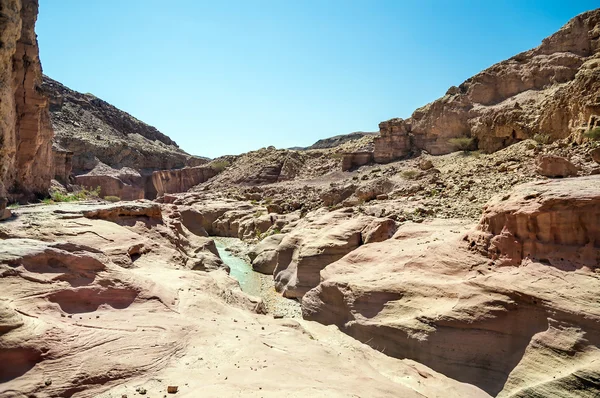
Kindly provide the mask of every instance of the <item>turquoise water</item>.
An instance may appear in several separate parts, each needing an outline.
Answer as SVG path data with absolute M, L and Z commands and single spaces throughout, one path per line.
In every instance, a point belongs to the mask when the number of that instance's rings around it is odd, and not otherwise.
M 242 242 L 237 239 L 231 238 L 215 238 L 215 243 L 220 256 L 224 263 L 230 267 L 230 276 L 238 281 L 242 291 L 250 295 L 262 298 L 268 313 L 275 315 L 292 318 L 301 318 L 301 307 L 298 301 L 285 298 L 275 291 L 274 282 L 272 275 L 266 275 L 255 272 L 249 263 L 226 249 L 231 246 L 239 246 Z
M 241 290 L 248 294 L 261 297 L 261 288 L 262 284 L 260 275 L 253 270 L 250 264 L 226 250 L 226 244 L 219 240 L 216 240 L 215 243 L 220 256 L 224 263 L 230 267 L 230 276 L 237 280 L 240 284 Z

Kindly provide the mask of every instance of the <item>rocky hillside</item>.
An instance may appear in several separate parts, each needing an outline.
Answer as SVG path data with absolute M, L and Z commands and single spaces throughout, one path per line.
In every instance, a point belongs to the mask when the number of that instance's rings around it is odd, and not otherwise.
M 43 195 L 49 189 L 52 172 L 52 158 L 51 145 L 52 131 L 48 114 L 47 99 L 43 96 L 40 88 L 42 81 L 42 74 L 38 51 L 37 37 L 34 30 L 38 9 L 37 0 L 1 0 L 0 5 L 0 106 L 0 199 L 6 197 L 10 200 L 24 200 L 36 195 Z M 1 206 L 0 214 L 5 208 Z
M 375 132 L 351 132 L 353 133 L 339 135 L 319 140 L 316 143 L 304 149 L 324 149 L 333 148 L 350 141 L 358 140 L 366 136 L 373 136 L 379 133 Z
M 73 152 L 73 173 L 80 174 L 90 171 L 100 162 L 116 169 L 127 167 L 140 171 L 146 169 L 156 170 L 178 168 L 203 164 L 206 159 L 192 156 L 180 149 L 174 141 L 153 127 L 91 94 L 81 94 L 44 75 L 42 88 L 50 99 L 50 113 L 56 141 L 61 147 Z
M 443 97 L 415 111 L 408 120 L 394 119 L 380 125 L 381 136 L 375 140 L 375 160 L 384 163 L 423 149 L 431 154 L 444 154 L 457 150 L 457 144 L 449 140 L 456 138 L 471 138 L 473 142 L 466 142 L 470 149 L 480 149 L 486 152 L 493 152 L 516 142 L 533 137 L 538 134 L 553 140 L 584 132 L 598 125 L 600 111 L 600 9 L 577 15 L 557 32 L 544 40 L 539 47 L 519 54 L 495 65 L 468 79 L 457 87 L 451 87 Z

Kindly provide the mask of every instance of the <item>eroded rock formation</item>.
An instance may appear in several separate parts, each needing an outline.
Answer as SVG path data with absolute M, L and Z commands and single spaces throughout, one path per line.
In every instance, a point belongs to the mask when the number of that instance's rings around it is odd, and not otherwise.
M 0 4 L 0 40 L 3 44 L 0 48 L 0 120 L 0 197 L 8 197 L 12 200 L 25 200 L 36 194 L 41 195 L 47 192 L 52 178 L 52 163 L 51 140 L 53 135 L 48 112 L 48 102 L 42 93 L 41 86 L 42 73 L 38 50 L 37 39 L 34 28 L 38 11 L 38 0 L 3 0 Z
M 587 177 L 572 178 L 561 181 L 547 181 L 530 183 L 519 186 L 507 195 L 495 198 L 486 205 L 482 219 L 476 231 L 466 238 L 472 246 L 502 265 L 519 265 L 524 260 L 546 262 L 555 267 L 563 269 L 575 269 L 581 267 L 600 268 L 600 175 Z
M 449 153 L 456 149 L 449 140 L 458 137 L 472 137 L 478 148 L 486 152 L 492 152 L 540 133 L 552 139 L 564 138 L 592 128 L 591 120 L 600 115 L 600 99 L 597 94 L 600 90 L 600 9 L 578 15 L 557 32 L 544 40 L 539 47 L 519 54 L 495 65 L 470 78 L 457 87 L 451 87 L 445 96 L 415 111 L 409 120 L 393 119 L 380 125 L 380 136 L 375 141 L 375 161 L 383 163 L 405 156 L 413 148 L 435 154 Z
M 461 221 L 437 220 L 420 224 L 407 223 L 401 226 L 391 240 L 359 247 L 321 271 L 319 285 L 304 295 L 302 302 L 304 318 L 328 324 L 336 324 L 352 336 L 390 355 L 424 363 L 452 378 L 476 385 L 495 396 L 568 396 L 574 391 L 584 397 L 593 397 L 600 386 L 599 349 L 600 313 L 596 304 L 600 287 L 595 271 L 600 263 L 598 220 L 599 179 L 595 176 L 520 185 L 508 196 L 502 195 L 490 202 L 476 231 L 467 234 L 466 242 L 462 238 L 470 227 Z
M 166 193 L 173 193 L 186 192 L 191 188 L 199 184 L 207 181 L 211 178 L 217 175 L 219 171 L 213 167 L 209 166 L 200 166 L 198 167 L 186 168 L 174 170 L 162 170 L 153 172 L 152 177 L 152 182 L 156 191 L 158 196 L 162 196 Z
M 0 361 L 11 366 L 0 366 L 0 396 L 75 396 L 86 398 L 103 396 L 166 395 L 168 386 L 178 386 L 178 396 L 198 396 L 198 391 L 211 396 L 236 396 L 242 389 L 246 395 L 279 395 L 293 390 L 304 396 L 314 395 L 315 391 L 328 396 L 343 396 L 349 393 L 382 398 L 400 394 L 405 397 L 439 396 L 445 394 L 460 396 L 487 397 L 483 390 L 456 382 L 417 363 L 390 358 L 330 328 L 311 322 L 262 316 L 262 301 L 241 292 L 238 285 L 221 267 L 205 273 L 192 259 L 199 254 L 211 255 L 210 248 L 198 247 L 193 234 L 183 225 L 177 205 L 141 202 L 115 205 L 67 204 L 21 208 L 18 217 L 0 225 L 0 285 L 3 295 L 0 305 Z

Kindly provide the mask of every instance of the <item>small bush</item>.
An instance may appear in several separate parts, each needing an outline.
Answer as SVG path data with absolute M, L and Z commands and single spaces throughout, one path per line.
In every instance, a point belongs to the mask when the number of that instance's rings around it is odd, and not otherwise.
M 584 133 L 584 137 L 585 137 L 591 140 L 596 141 L 600 140 L 600 127 L 596 127 Z
M 331 154 L 331 158 L 334 159 L 342 159 L 344 155 L 343 153 L 339 152 L 337 153 L 335 153 Z
M 456 150 L 460 150 L 465 152 L 470 150 L 473 146 L 474 140 L 473 138 L 465 137 L 461 137 L 459 138 L 453 138 L 448 141 Z
M 109 196 L 111 195 L 103 197 L 105 198 L 103 199 L 110 202 L 117 202 L 121 201 L 121 198 L 117 196 Z
M 551 136 L 548 134 L 544 134 L 538 133 L 533 136 L 533 140 L 537 142 L 538 144 L 542 145 L 546 145 L 550 143 L 551 141 Z
M 230 162 L 226 160 L 219 160 L 211 163 L 211 167 L 218 172 L 222 172 L 223 171 L 228 167 L 230 166 Z
M 87 188 L 82 189 L 76 192 L 71 193 L 53 192 L 50 197 L 41 201 L 46 204 L 64 202 L 70 202 L 87 200 L 92 199 L 98 199 L 100 193 L 101 187 L 96 187 L 95 189 Z
M 20 204 L 18 202 L 14 202 L 16 203 L 13 203 L 7 206 L 10 209 L 15 209 L 19 208 Z
M 405 179 L 410 180 L 416 179 L 420 173 L 416 170 L 405 170 L 401 172 L 401 176 Z

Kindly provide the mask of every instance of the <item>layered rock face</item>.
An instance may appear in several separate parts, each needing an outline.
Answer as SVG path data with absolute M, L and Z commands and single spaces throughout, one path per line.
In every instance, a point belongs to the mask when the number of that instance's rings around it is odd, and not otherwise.
M 597 305 L 600 287 L 596 272 L 600 263 L 598 220 L 599 177 L 594 176 L 526 184 L 518 187 L 508 195 L 501 195 L 489 203 L 476 230 L 466 234 L 470 227 L 462 221 L 438 220 L 402 225 L 392 239 L 359 247 L 321 271 L 319 285 L 305 294 L 302 300 L 303 317 L 327 324 L 335 324 L 354 337 L 392 356 L 417 360 L 454 379 L 476 385 L 492 395 L 504 397 L 547 396 L 570 396 L 593 397 L 600 388 L 600 339 L 600 312 Z
M 0 197 L 7 197 L 12 200 L 25 200 L 36 194 L 45 194 L 49 188 L 52 171 L 52 162 L 51 141 L 53 135 L 48 112 L 48 103 L 40 88 L 42 75 L 38 51 L 37 39 L 34 29 L 38 11 L 38 0 L 3 0 L 0 4 L 0 39 L 2 43 L 0 50 L 0 129 Z
M 596 268 L 600 267 L 600 175 L 557 181 L 549 181 L 535 182 L 519 186 L 508 195 L 493 199 L 485 207 L 482 219 L 476 231 L 466 238 L 472 246 L 502 265 L 519 265 L 524 260 L 546 262 L 557 268 L 571 270 L 582 267 Z
M 73 153 L 72 158 L 72 170 L 75 175 L 86 175 L 78 179 L 80 182 L 102 187 L 103 191 L 125 199 L 139 198 L 138 191 L 145 192 L 140 196 L 152 199 L 157 196 L 152 179 L 152 171 L 182 168 L 188 166 L 197 166 L 206 163 L 208 159 L 192 156 L 180 149 L 175 142 L 155 128 L 139 120 L 91 94 L 81 94 L 44 75 L 43 80 L 43 90 L 50 96 L 50 114 L 55 133 L 55 141 L 61 147 Z M 129 175 L 128 169 L 134 170 L 143 177 L 130 188 L 131 179 L 119 180 L 119 175 Z M 101 170 L 109 171 L 105 176 L 97 171 L 99 164 Z
M 382 163 L 403 157 L 407 152 L 408 135 L 412 138 L 411 148 L 425 150 L 432 154 L 446 154 L 456 149 L 448 140 L 458 137 L 470 137 L 474 139 L 478 148 L 486 152 L 492 152 L 539 133 L 547 135 L 552 139 L 564 138 L 572 134 L 587 130 L 600 112 L 600 99 L 597 94 L 600 88 L 600 10 L 593 10 L 575 17 L 555 34 L 543 40 L 540 46 L 497 64 L 472 77 L 457 87 L 451 87 L 445 96 L 415 111 L 409 120 L 400 122 L 397 118 L 385 123 L 375 146 L 375 160 Z M 390 132 L 388 127 L 390 123 L 400 126 Z
M 276 289 L 286 297 L 300 298 L 309 290 L 319 284 L 320 279 L 319 272 L 328 265 L 364 244 L 385 240 L 392 236 L 396 229 L 396 224 L 393 220 L 363 215 L 355 214 L 353 209 L 342 209 L 331 213 L 323 209 L 309 214 L 298 223 L 291 232 L 281 237 L 271 237 L 256 248 L 252 263 L 253 268 L 258 271 L 266 273 L 272 273 L 275 280 Z
M 380 135 L 374 139 L 374 160 L 378 163 L 386 163 L 403 157 L 407 155 L 411 152 L 411 146 L 409 134 L 410 128 L 409 122 L 399 118 L 379 123 Z
M 219 171 L 210 166 L 200 166 L 198 167 L 187 168 L 175 170 L 164 170 L 152 172 L 152 182 L 158 196 L 162 196 L 166 193 L 173 193 L 186 192 L 191 188 L 199 184 L 207 181 L 211 178 L 217 175 Z

